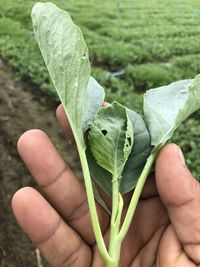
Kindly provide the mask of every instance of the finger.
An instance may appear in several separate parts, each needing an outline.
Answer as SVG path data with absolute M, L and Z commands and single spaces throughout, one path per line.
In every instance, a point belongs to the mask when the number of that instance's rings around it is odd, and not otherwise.
M 143 243 L 135 257 L 133 263 L 129 266 L 131 267 L 146 266 L 157 267 L 155 266 L 163 267 L 163 265 L 159 263 L 159 264 L 155 265 L 155 260 L 158 254 L 158 250 L 161 238 L 166 226 L 163 225 L 163 226 L 157 228 L 155 231 L 151 236 L 146 243 Z M 164 265 L 168 267 L 172 267 L 172 265 Z
M 27 187 L 20 190 L 16 192 L 13 198 L 12 203 L 13 210 L 17 220 L 19 224 L 33 242 L 40 250 L 46 258 L 50 265 L 54 267 L 65 266 L 70 266 L 77 267 L 81 266 L 86 267 L 90 266 L 92 257 L 90 249 L 83 241 L 77 233 L 65 223 L 52 207 L 49 204 L 37 191 L 32 188 Z
M 57 109 L 56 112 L 56 116 L 62 128 L 69 138 L 72 143 L 75 144 L 75 141 L 71 128 L 67 117 L 62 104 L 60 104 Z
M 157 259 L 156 266 L 165 267 L 183 267 L 187 266 L 188 267 L 197 267 L 197 265 L 192 262 L 186 255 L 180 242 L 177 238 L 176 233 L 172 225 L 169 225 L 162 237 L 157 255 Z
M 168 211 L 169 216 L 179 240 L 183 245 L 185 250 L 190 258 L 192 258 L 196 263 L 200 264 L 200 186 L 198 182 L 194 179 L 189 171 L 186 166 L 184 160 L 182 153 L 179 147 L 173 144 L 170 144 L 163 148 L 158 157 L 156 164 L 156 181 L 158 190 L 161 197 Z
M 95 240 L 92 228 L 85 190 L 81 184 L 70 169 L 65 163 L 45 133 L 39 130 L 31 130 L 22 135 L 18 142 L 18 152 L 33 176 L 44 192 L 47 198 L 53 206 L 62 216 L 68 223 L 72 227 L 83 237 L 86 242 L 93 244 Z M 97 204 L 97 208 L 101 226 L 102 226 L 102 231 L 104 232 L 109 222 L 108 216 L 104 209 Z

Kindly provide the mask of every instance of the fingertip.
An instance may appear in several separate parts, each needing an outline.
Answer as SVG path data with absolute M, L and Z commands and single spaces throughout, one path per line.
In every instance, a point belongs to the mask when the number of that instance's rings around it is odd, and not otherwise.
M 24 187 L 15 192 L 14 196 L 13 194 L 11 205 L 12 203 L 12 209 L 16 219 L 18 223 L 23 229 L 24 231 L 26 228 L 26 219 L 29 214 L 30 210 L 29 209 L 32 204 L 30 203 L 35 199 L 35 195 L 37 198 L 37 191 L 34 189 L 30 187 Z M 30 198 L 31 195 L 31 200 Z
M 66 117 L 63 106 L 61 103 L 57 108 L 56 111 L 56 116 L 59 121 L 61 117 L 63 117 L 64 114 Z
M 17 191 L 13 197 L 12 201 L 12 205 L 14 213 L 19 224 L 23 230 L 44 255 L 51 266 L 68 266 L 74 264 L 79 267 L 83 261 L 86 265 L 83 266 L 89 266 L 91 262 L 91 252 L 89 247 L 85 244 L 77 233 L 65 223 L 55 210 L 51 206 L 43 197 L 41 194 L 32 188 L 28 187 L 21 189 Z
M 155 167 L 156 174 L 157 174 L 158 178 L 160 174 L 166 173 L 168 174 L 175 171 L 179 170 L 179 171 L 183 169 L 183 168 L 187 169 L 186 166 L 184 157 L 180 147 L 177 145 L 173 143 L 172 143 L 164 146 L 160 151 L 157 157 Z
M 185 164 L 184 157 L 181 151 L 180 147 L 175 144 L 169 144 L 162 148 L 157 158 L 155 171 L 156 177 L 156 183 L 158 191 L 164 203 L 168 205 L 179 205 L 188 199 L 192 198 L 192 194 L 196 194 L 197 181 L 195 180 Z
M 187 167 L 185 161 L 184 156 L 180 147 L 177 145 L 173 143 L 172 143 L 164 146 L 159 153 L 156 160 L 155 171 L 156 169 L 156 174 L 159 174 L 167 171 L 169 174 L 172 170 L 173 174 L 175 170 L 183 170 L 183 168 L 187 170 Z
M 56 111 L 56 115 L 57 119 L 61 126 L 65 131 L 68 131 L 69 126 L 67 125 L 69 124 L 68 119 L 62 104 L 61 104 L 57 107 Z
M 62 104 L 60 104 L 57 109 L 56 112 L 56 116 L 59 123 L 61 127 L 67 135 L 71 141 L 72 143 L 76 143 L 75 142 L 71 128 L 66 114 Z
M 109 103 L 105 101 L 104 101 L 102 105 L 103 108 L 108 108 L 110 105 L 110 103 Z
M 17 221 L 20 226 L 33 242 L 37 243 L 44 239 L 53 228 L 57 225 L 59 221 L 59 217 L 57 213 L 43 197 L 39 192 L 34 189 L 30 187 L 24 187 L 16 192 L 13 196 L 12 201 L 12 209 Z
M 169 160 L 168 159 L 174 158 L 174 155 L 175 157 L 177 153 L 180 148 L 179 147 L 179 146 L 173 143 L 172 143 L 165 145 L 160 151 L 157 157 L 156 162 L 156 166 L 160 165 L 161 164 L 167 160 L 165 159 Z
M 32 147 L 34 147 L 35 141 L 41 140 L 42 139 L 47 138 L 47 134 L 41 130 L 39 129 L 31 129 L 22 134 L 18 140 L 17 144 L 17 148 L 18 152 L 20 155 L 21 156 L 26 149 Z
M 12 205 L 12 209 L 14 213 L 16 218 L 18 217 L 18 214 L 20 214 L 22 205 L 25 203 L 26 203 L 26 198 L 28 194 L 29 196 L 31 192 L 32 193 L 33 188 L 29 187 L 26 187 L 22 188 L 15 192 L 12 198 L 11 205 Z

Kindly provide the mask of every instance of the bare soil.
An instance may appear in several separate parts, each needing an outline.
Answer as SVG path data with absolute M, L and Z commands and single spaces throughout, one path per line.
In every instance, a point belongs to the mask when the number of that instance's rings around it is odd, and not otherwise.
M 17 225 L 11 210 L 11 199 L 13 194 L 20 188 L 24 186 L 31 186 L 35 187 L 36 185 L 33 179 L 22 162 L 17 153 L 16 144 L 19 137 L 24 131 L 34 128 L 39 128 L 43 130 L 50 136 L 52 140 L 71 167 L 79 172 L 79 166 L 77 156 L 71 152 L 67 154 L 71 147 L 59 126 L 55 117 L 55 110 L 58 103 L 53 97 L 47 96 L 31 86 L 18 81 L 10 68 L 0 61 L 0 267 L 34 267 L 39 266 L 36 257 L 36 252 L 34 247 L 25 235 Z M 43 259 L 43 266 L 49 266 Z

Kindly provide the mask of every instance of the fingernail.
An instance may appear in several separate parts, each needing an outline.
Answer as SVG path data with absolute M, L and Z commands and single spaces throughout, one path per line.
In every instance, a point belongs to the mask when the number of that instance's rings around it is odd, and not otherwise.
M 178 150 L 178 154 L 180 161 L 183 166 L 186 166 L 185 158 L 184 157 L 181 149 L 179 146 Z

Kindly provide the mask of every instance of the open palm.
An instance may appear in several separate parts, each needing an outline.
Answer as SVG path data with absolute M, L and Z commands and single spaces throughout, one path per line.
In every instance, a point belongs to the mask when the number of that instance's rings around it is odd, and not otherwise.
M 15 215 L 21 227 L 40 250 L 52 267 L 103 267 L 104 265 L 99 255 L 96 247 L 90 219 L 85 191 L 73 173 L 60 156 L 46 134 L 39 130 L 31 130 L 22 135 L 18 143 L 18 150 L 23 160 L 44 193 L 45 198 L 33 188 L 26 187 L 17 191 L 13 198 L 12 204 Z M 193 178 L 185 165 L 181 150 L 174 143 L 163 148 L 158 157 L 156 164 L 155 176 L 149 177 L 143 191 L 131 226 L 122 246 L 120 267 L 191 267 L 200 266 L 200 187 L 198 182 Z M 98 212 L 101 226 L 106 242 L 109 238 L 109 216 L 103 208 L 97 204 Z M 62 106 L 58 107 L 57 118 L 70 137 L 71 133 Z M 131 195 L 127 194 L 125 198 L 124 215 Z M 109 208 L 111 200 L 101 192 Z

